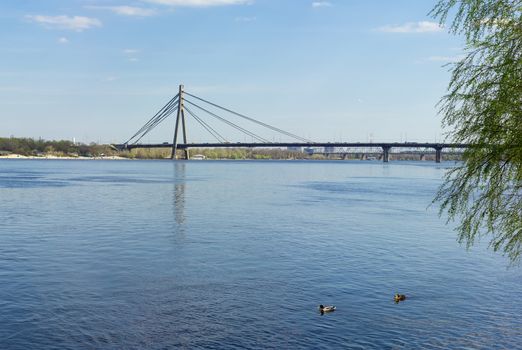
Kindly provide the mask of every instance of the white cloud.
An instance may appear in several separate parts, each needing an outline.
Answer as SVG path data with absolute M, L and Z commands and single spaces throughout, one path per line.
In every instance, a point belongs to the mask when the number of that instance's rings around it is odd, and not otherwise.
M 236 17 L 235 20 L 237 22 L 253 22 L 257 20 L 257 18 L 255 17 Z
M 424 21 L 417 22 L 409 22 L 401 25 L 385 26 L 378 28 L 379 31 L 391 33 L 420 33 L 439 32 L 443 31 L 443 27 L 440 26 L 438 22 Z
M 127 57 L 127 61 L 132 62 L 138 62 L 139 60 L 139 58 L 135 56 L 140 52 L 138 49 L 128 48 L 126 49 L 124 49 L 123 52 L 126 56 Z
M 157 11 L 153 9 L 149 9 L 145 8 L 130 6 L 85 6 L 89 9 L 100 10 L 105 10 L 110 11 L 118 15 L 144 17 L 156 15 Z
M 142 0 L 151 3 L 174 6 L 199 7 L 219 6 L 232 5 L 238 5 L 249 4 L 253 2 L 252 0 Z
M 457 62 L 465 58 L 465 55 L 458 55 L 454 56 L 432 56 L 428 57 L 429 62 L 430 61 L 439 62 L 452 63 Z
M 63 44 L 68 44 L 69 42 L 69 40 L 65 37 L 61 37 L 58 39 L 58 43 Z
M 323 7 L 331 7 L 332 5 L 332 3 L 328 1 L 315 1 L 313 2 L 312 3 L 312 7 L 316 8 Z
M 115 81 L 118 80 L 118 77 L 114 76 L 109 76 L 105 78 L 104 81 L 109 82 Z
M 80 16 L 67 16 L 63 15 L 57 16 L 33 15 L 27 15 L 25 18 L 33 22 L 41 24 L 47 28 L 54 28 L 59 29 L 74 30 L 80 32 L 84 30 L 89 29 L 95 27 L 102 27 L 102 22 L 96 18 L 92 18 Z

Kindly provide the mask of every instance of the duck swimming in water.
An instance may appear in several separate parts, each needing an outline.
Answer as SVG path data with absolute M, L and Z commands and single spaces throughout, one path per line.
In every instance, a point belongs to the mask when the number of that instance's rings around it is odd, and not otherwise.
M 319 310 L 321 313 L 321 314 L 335 311 L 336 309 L 336 307 L 334 306 L 325 306 L 321 304 L 320 306 L 319 304 Z
M 406 299 L 406 295 L 402 294 L 397 294 L 399 293 L 395 294 L 394 299 L 395 302 L 398 303 L 401 301 L 407 300 Z

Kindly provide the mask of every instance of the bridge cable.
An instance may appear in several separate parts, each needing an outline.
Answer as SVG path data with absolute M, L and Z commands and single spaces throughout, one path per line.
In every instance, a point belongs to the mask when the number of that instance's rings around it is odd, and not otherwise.
M 243 128 L 238 125 L 231 122 L 204 108 L 186 99 L 184 101 L 192 105 L 218 119 L 233 127 L 242 132 L 254 138 L 263 143 L 271 143 L 270 141 L 258 135 Z
M 160 123 L 173 113 L 174 110 L 176 109 L 177 105 L 174 105 L 160 116 L 151 124 L 134 140 L 133 144 L 135 144 L 139 142 L 143 137 L 151 131 Z
M 154 123 L 149 126 L 140 136 L 140 137 L 136 139 L 133 143 L 134 144 L 138 143 L 141 139 L 151 131 L 159 124 L 168 117 L 176 110 L 178 105 L 177 104 L 172 106 L 167 110 L 167 111 L 158 118 L 156 119 Z
M 160 120 L 163 115 L 164 114 L 161 115 L 156 117 L 152 119 L 133 135 L 130 139 L 125 142 L 125 144 L 128 144 L 129 143 L 139 135 L 150 130 L 150 128 L 156 125 L 157 125 L 158 120 Z M 133 142 L 136 143 L 136 142 L 137 141 Z
M 160 118 L 163 113 L 172 106 L 173 103 L 175 103 L 177 98 L 179 97 L 178 94 L 165 105 L 144 125 L 130 138 L 123 144 L 127 144 L 134 138 L 139 135 L 153 124 L 154 124 L 156 120 Z
M 169 116 L 176 110 L 179 103 L 174 103 L 154 119 L 149 125 L 145 125 L 142 129 L 143 130 L 141 136 L 138 140 L 134 141 L 134 143 L 138 142 L 142 137 L 153 129 L 160 123 Z
M 189 114 L 213 136 L 215 137 L 218 142 L 223 143 L 228 143 L 228 141 L 220 134 L 214 128 L 199 117 L 186 106 L 185 107 L 185 108 Z
M 169 116 L 177 109 L 178 103 L 176 102 L 168 108 L 164 110 L 162 114 L 158 115 L 154 120 L 146 125 L 140 129 L 139 137 L 134 140 L 133 144 L 135 144 L 140 140 L 160 123 L 164 120 Z
M 163 115 L 156 120 L 149 128 L 151 130 L 157 126 L 160 123 L 178 109 L 179 102 L 174 104 L 165 111 Z
M 123 144 L 127 144 L 137 136 L 139 135 L 145 130 L 150 127 L 150 125 L 154 124 L 156 120 L 158 120 L 162 116 L 165 111 L 169 110 L 173 103 L 175 103 L 179 97 L 179 93 L 175 96 L 164 106 L 146 123 L 130 138 Z
M 183 92 L 187 95 L 206 103 L 235 115 L 265 127 L 293 138 L 307 143 L 313 143 L 313 141 L 307 139 L 286 131 L 268 124 L 262 122 L 226 108 L 204 99 L 186 92 Z
M 229 121 L 222 117 L 190 101 L 185 99 L 184 101 L 190 104 L 207 113 L 211 116 L 222 121 L 250 137 L 254 138 L 259 141 L 265 143 L 271 143 L 270 141 L 244 128 L 234 123 Z
M 190 115 L 201 125 L 219 142 L 222 143 L 227 143 L 228 141 L 213 128 L 207 123 L 196 115 L 186 106 L 185 107 L 185 108 Z
M 187 109 L 185 105 L 185 108 L 190 115 L 206 130 L 220 143 L 226 143 L 227 141 L 221 138 L 222 136 L 218 134 L 217 133 L 214 129 L 210 127 L 210 125 L 194 114 L 188 109 Z

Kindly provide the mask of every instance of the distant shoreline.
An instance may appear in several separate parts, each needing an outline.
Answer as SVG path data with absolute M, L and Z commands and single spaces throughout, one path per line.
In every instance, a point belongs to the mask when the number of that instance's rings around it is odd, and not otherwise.
M 18 159 L 41 160 L 132 160 L 129 158 L 117 156 L 90 157 L 78 156 L 79 157 L 65 156 L 56 156 L 52 155 L 38 156 L 26 156 L 18 154 L 11 154 L 7 155 L 0 156 L 0 159 Z
M 65 156 L 56 156 L 52 155 L 44 156 L 27 156 L 15 154 L 6 155 L 0 156 L 0 160 L 6 159 L 13 160 L 126 160 L 130 161 L 149 160 L 172 160 L 169 158 L 131 158 L 116 156 L 90 157 L 78 156 L 79 157 Z M 346 159 L 310 158 L 290 158 L 286 159 L 272 158 L 242 158 L 238 159 L 226 158 L 208 158 L 206 159 L 188 159 L 191 161 L 312 161 L 316 162 L 325 161 L 356 162 L 378 162 L 382 163 L 382 160 L 375 159 Z M 431 160 L 398 159 L 393 159 L 392 162 L 411 161 L 425 162 L 429 163 L 434 161 Z M 453 159 L 447 159 L 444 161 L 457 161 Z M 186 159 L 177 159 L 183 161 Z
M 137 148 L 130 150 L 119 151 L 110 145 L 104 144 L 79 144 L 66 140 L 60 140 L 48 141 L 40 139 L 22 138 L 0 138 L 0 159 L 73 160 L 119 160 L 144 159 L 162 160 L 171 159 L 172 148 L 168 147 L 149 149 L 143 149 Z M 349 153 L 345 152 L 328 154 L 311 152 L 305 152 L 302 148 L 298 150 L 277 148 L 258 149 L 244 147 L 232 149 L 210 148 L 190 148 L 191 160 L 340 160 L 346 161 L 365 160 L 382 160 L 383 152 L 379 149 L 372 149 Z M 432 152 L 415 152 L 407 153 L 401 152 L 397 153 L 389 152 L 389 161 L 412 161 L 419 160 L 436 161 L 436 153 L 433 149 Z M 462 160 L 462 154 L 443 154 L 443 160 Z M 178 149 L 177 155 L 184 158 L 185 154 L 183 150 Z

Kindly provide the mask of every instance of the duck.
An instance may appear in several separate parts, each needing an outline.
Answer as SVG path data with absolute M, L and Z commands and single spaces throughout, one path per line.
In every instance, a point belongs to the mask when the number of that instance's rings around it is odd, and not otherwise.
M 319 309 L 321 313 L 323 313 L 332 312 L 336 310 L 336 307 L 334 306 L 325 306 L 321 304 L 320 306 L 319 304 Z
M 407 300 L 406 299 L 406 295 L 402 294 L 397 294 L 399 293 L 395 294 L 394 299 L 395 302 L 398 303 L 401 301 Z

